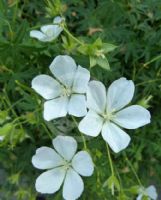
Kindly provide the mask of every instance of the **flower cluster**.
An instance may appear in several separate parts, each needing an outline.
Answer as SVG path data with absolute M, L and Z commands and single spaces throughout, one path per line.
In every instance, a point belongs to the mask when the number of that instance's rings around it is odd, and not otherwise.
M 59 55 L 54 59 L 49 68 L 54 77 L 43 74 L 36 76 L 32 81 L 32 88 L 45 99 L 43 116 L 45 120 L 49 121 L 58 118 L 66 116 L 68 114 L 77 117 L 84 117 L 80 122 L 78 128 L 83 134 L 94 137 L 98 136 L 100 132 L 103 138 L 115 153 L 117 153 L 126 148 L 129 144 L 130 140 L 130 136 L 123 130 L 120 127 L 127 129 L 135 129 L 150 123 L 150 119 L 151 117 L 149 111 L 140 105 L 131 105 L 125 108 L 131 101 L 133 97 L 135 88 L 133 81 L 127 79 L 123 77 L 113 82 L 109 87 L 107 91 L 103 83 L 94 80 L 90 81 L 90 74 L 88 70 L 76 64 L 72 57 L 65 55 Z M 53 141 L 54 150 L 47 147 L 42 147 L 37 150 L 35 156 L 33 156 L 32 163 L 36 168 L 49 170 L 38 177 L 36 184 L 36 191 L 43 193 L 54 193 L 59 190 L 63 183 L 63 195 L 64 199 L 76 200 L 82 193 L 84 186 L 80 175 L 85 176 L 91 176 L 94 169 L 92 160 L 89 154 L 85 151 L 81 151 L 76 154 L 77 144 L 74 138 L 67 136 L 57 136 Z M 138 199 L 144 195 L 140 194 Z

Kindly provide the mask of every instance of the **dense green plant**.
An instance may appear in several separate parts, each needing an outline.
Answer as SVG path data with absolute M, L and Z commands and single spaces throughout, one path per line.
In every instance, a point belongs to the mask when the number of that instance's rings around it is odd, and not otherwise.
M 41 99 L 31 88 L 31 80 L 39 73 L 49 74 L 48 67 L 54 57 L 60 54 L 70 54 L 79 64 L 90 68 L 91 75 L 92 79 L 100 80 L 107 86 L 114 80 L 123 76 L 133 80 L 136 85 L 135 98 L 133 101 L 149 109 L 152 116 L 152 120 L 151 124 L 131 132 L 132 141 L 129 147 L 124 151 L 117 154 L 110 152 L 114 169 L 114 176 L 111 176 L 110 165 L 106 151 L 106 147 L 100 136 L 86 142 L 96 166 L 94 175 L 85 180 L 85 191 L 80 199 L 112 199 L 127 200 L 135 199 L 140 182 L 146 187 L 151 184 L 157 185 L 158 191 L 161 186 L 161 172 L 160 168 L 161 158 L 161 139 L 160 135 L 161 123 L 161 114 L 160 110 L 161 94 L 161 30 L 160 26 L 161 20 L 161 2 L 158 0 L 128 0 L 115 1 L 109 0 L 94 0 L 84 1 L 72 0 L 62 1 L 56 0 L 37 1 L 1 0 L 0 5 L 0 83 L 1 87 L 0 94 L 0 136 L 5 135 L 4 141 L 0 143 L 0 160 L 2 175 L 0 181 L 0 198 L 9 200 L 13 197 L 18 200 L 23 200 L 27 199 L 34 200 L 37 195 L 34 187 L 35 179 L 38 175 L 38 171 L 34 169 L 31 163 L 31 158 L 37 148 L 44 145 L 51 146 L 51 139 L 61 132 L 72 136 L 78 133 L 77 127 L 70 116 L 49 122 L 44 121 L 42 117 L 42 106 Z M 58 15 L 63 15 L 66 19 L 66 25 L 63 34 L 57 39 L 50 43 L 42 43 L 29 37 L 29 31 L 39 28 L 43 24 L 49 24 L 53 18 Z M 61 193 L 57 193 L 53 195 L 46 195 L 46 199 L 61 199 Z M 114 44 L 110 46 L 113 51 L 109 51 L 107 43 Z M 83 143 L 79 143 L 79 149 L 83 149 Z M 116 189 L 113 192 L 113 183 Z

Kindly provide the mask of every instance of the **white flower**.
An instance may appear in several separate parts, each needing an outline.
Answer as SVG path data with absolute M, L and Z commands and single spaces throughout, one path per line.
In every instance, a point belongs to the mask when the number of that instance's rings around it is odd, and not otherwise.
M 94 170 L 94 166 L 91 158 L 89 154 L 85 151 L 80 151 L 76 154 L 77 147 L 77 143 L 75 139 L 69 136 L 57 136 L 53 141 L 53 145 L 55 150 L 51 148 L 47 147 L 42 147 L 36 150 L 36 154 L 32 157 L 32 164 L 37 168 L 42 170 L 47 169 L 47 171 L 43 173 L 37 178 L 35 186 L 37 191 L 41 193 L 51 194 L 57 192 L 63 184 L 63 198 L 67 200 L 74 200 L 78 198 L 82 193 L 84 189 L 84 184 L 82 178 L 79 176 L 87 176 L 87 177 L 92 175 Z
M 4 140 L 4 136 L 0 136 L 0 141 L 3 141 Z
M 65 19 L 58 16 L 54 18 L 53 23 L 55 24 L 51 25 L 45 25 L 40 28 L 42 30 L 40 31 L 34 30 L 30 31 L 30 37 L 35 38 L 43 42 L 49 42 L 57 38 L 62 31 L 63 29 L 59 24 Z
M 129 145 L 130 139 L 129 135 L 122 130 L 119 126 L 129 129 L 135 129 L 144 125 L 150 123 L 150 112 L 141 106 L 137 105 L 130 106 L 126 108 L 122 109 L 124 107 L 131 101 L 134 93 L 134 83 L 125 79 L 127 78 L 120 78 L 112 83 L 109 88 L 106 95 L 106 90 L 104 85 L 98 81 L 91 81 L 88 88 L 87 93 L 87 107 L 89 108 L 89 112 L 87 114 L 79 124 L 79 130 L 83 133 L 87 135 L 95 137 L 101 132 L 103 138 L 109 145 L 114 152 L 118 152 L 124 149 Z
M 62 117 L 67 115 L 67 113 L 74 116 L 79 117 L 85 116 L 87 112 L 86 103 L 86 97 L 85 95 L 90 77 L 90 72 L 86 69 L 76 65 L 75 61 L 69 56 L 57 56 L 53 61 L 50 66 L 51 71 L 57 79 L 57 80 L 49 76 L 44 74 L 36 76 L 32 81 L 32 88 L 43 97 L 47 100 L 44 104 L 44 119 L 48 121 L 57 118 Z
M 141 197 L 150 197 L 147 199 L 152 200 L 157 200 L 157 196 L 158 198 L 157 192 L 155 186 L 152 185 L 147 188 L 140 188 L 139 192 L 139 196 L 135 199 L 138 200 L 142 200 L 143 198 Z

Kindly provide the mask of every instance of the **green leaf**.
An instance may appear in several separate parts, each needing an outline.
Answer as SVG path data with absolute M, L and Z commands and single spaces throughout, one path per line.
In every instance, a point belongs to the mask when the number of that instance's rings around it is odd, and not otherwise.
M 103 46 L 102 47 L 104 51 L 104 53 L 107 53 L 112 51 L 116 48 L 118 47 L 114 45 L 109 43 L 103 43 Z
M 137 185 L 135 186 L 130 187 L 129 192 L 134 194 L 138 194 L 140 188 L 141 187 Z
M 116 188 L 119 192 L 120 190 L 120 185 L 118 179 L 113 175 L 111 175 L 108 179 L 103 185 L 103 187 L 109 186 L 108 187 L 110 190 L 111 188 L 112 194 L 114 194 L 114 188 Z
M 90 67 L 94 67 L 97 63 L 97 58 L 93 57 L 94 56 L 90 56 L 89 60 L 90 58 Z
M 8 123 L 6 124 L 0 128 L 0 136 L 5 136 L 9 134 L 10 134 L 10 133 L 14 127 L 14 125 L 12 123 Z
M 5 110 L 1 111 L 0 112 L 0 124 L 4 123 L 7 119 L 8 115 L 8 112 Z
M 104 69 L 109 70 L 110 70 L 110 66 L 108 61 L 106 57 L 102 58 L 104 57 L 98 57 L 97 60 L 97 64 Z

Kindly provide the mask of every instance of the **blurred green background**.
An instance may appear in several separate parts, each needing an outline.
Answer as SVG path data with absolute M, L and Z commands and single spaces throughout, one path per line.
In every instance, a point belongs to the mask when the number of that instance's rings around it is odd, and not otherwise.
M 25 0 L 1 0 L 0 3 L 0 136 L 5 135 L 4 141 L 0 143 L 0 199 L 5 200 L 35 200 L 37 194 L 34 187 L 35 180 L 41 171 L 34 169 L 31 163 L 31 157 L 35 153 L 35 149 L 43 145 L 51 146 L 50 134 L 54 136 L 60 132 L 65 134 L 76 135 L 77 129 L 74 125 L 70 117 L 47 123 L 42 119 L 42 107 L 41 98 L 30 88 L 32 79 L 38 74 L 43 73 L 50 74 L 48 66 L 56 55 L 61 54 L 70 54 L 81 66 L 89 67 L 89 58 L 78 53 L 70 40 L 65 46 L 61 37 L 51 43 L 42 43 L 29 37 L 30 30 L 38 28 L 44 24 L 50 24 L 54 17 L 62 13 L 66 19 L 68 27 L 72 34 L 88 43 L 93 43 L 99 36 L 103 42 L 108 42 L 119 46 L 115 50 L 107 55 L 111 70 L 105 70 L 97 66 L 91 69 L 91 75 L 92 79 L 99 79 L 107 86 L 114 80 L 123 76 L 134 81 L 136 86 L 135 95 L 132 103 L 138 103 L 149 109 L 152 115 L 152 120 L 151 124 L 136 130 L 128 131 L 132 139 L 131 143 L 125 152 L 145 187 L 151 184 L 156 185 L 158 192 L 161 185 L 161 0 L 71 0 L 61 1 L 55 0 L 51 1 L 49 8 L 49 1 Z M 110 169 L 105 144 L 100 136 L 87 142 L 96 166 L 95 172 L 93 176 L 85 179 L 85 190 L 80 199 L 85 200 L 89 199 L 106 200 L 132 200 L 136 198 L 136 194 L 133 194 L 133 189 L 138 183 L 130 167 L 125 159 L 124 153 L 115 154 L 111 152 L 115 170 L 121 183 L 123 193 L 121 194 L 116 191 L 115 196 L 111 196 L 111 192 L 107 185 L 107 180 L 110 175 Z M 53 195 L 46 196 L 46 200 L 51 199 L 58 200 L 62 199 L 61 191 Z M 81 142 L 78 149 L 82 148 Z

